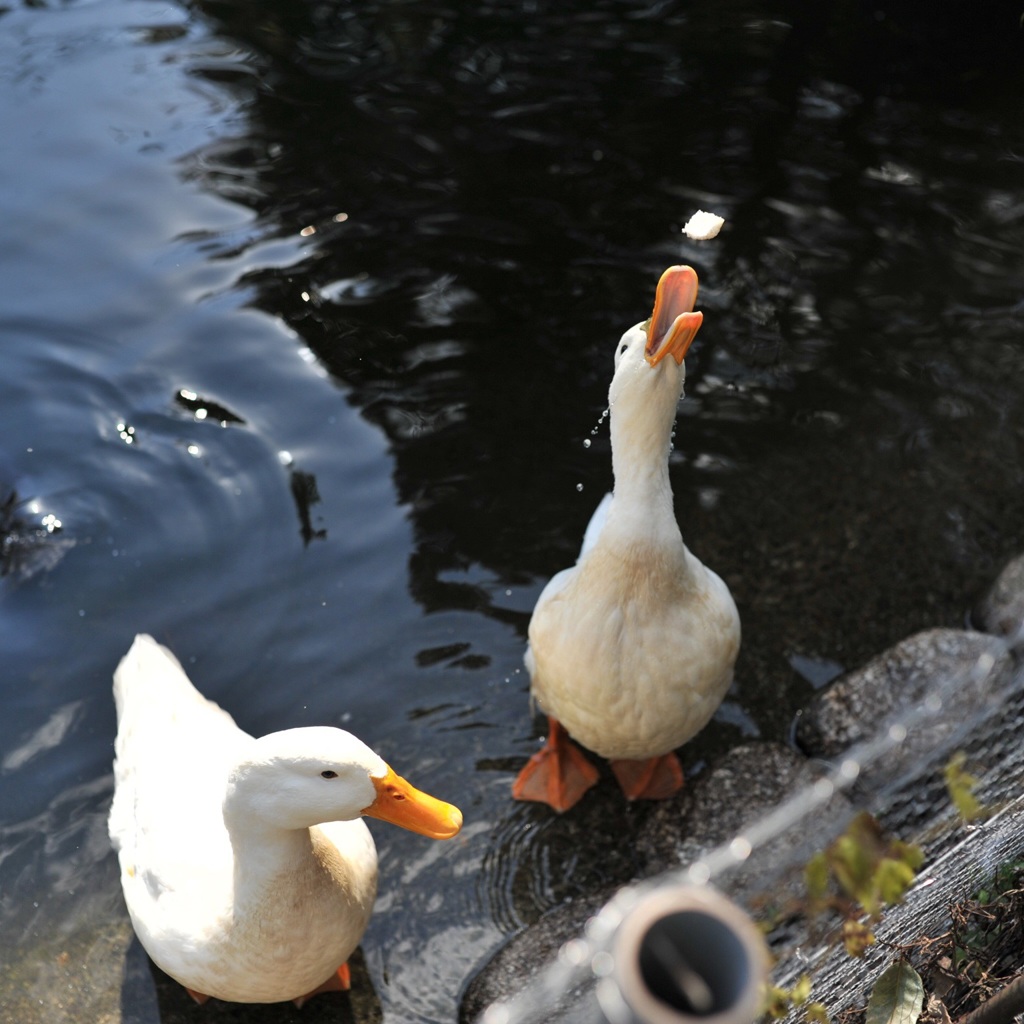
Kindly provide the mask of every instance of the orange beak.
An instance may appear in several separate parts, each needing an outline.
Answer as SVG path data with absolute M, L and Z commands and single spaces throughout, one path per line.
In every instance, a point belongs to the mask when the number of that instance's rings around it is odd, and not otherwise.
M 647 325 L 648 341 L 645 352 L 646 359 L 651 366 L 656 366 L 666 355 L 671 354 L 678 365 L 682 363 L 686 353 L 702 324 L 703 314 L 692 310 L 697 298 L 698 282 L 696 273 L 690 266 L 672 266 L 663 273 L 658 283 L 653 314 Z
M 462 824 L 462 815 L 458 808 L 437 799 L 417 789 L 389 768 L 383 778 L 371 778 L 377 794 L 372 804 L 363 810 L 362 814 L 388 822 L 435 839 L 450 839 L 460 831 Z

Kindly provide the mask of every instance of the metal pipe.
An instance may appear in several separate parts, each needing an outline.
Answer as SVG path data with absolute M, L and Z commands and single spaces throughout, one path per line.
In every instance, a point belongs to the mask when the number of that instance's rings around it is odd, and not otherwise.
M 602 1011 L 611 1024 L 751 1024 L 759 1014 L 769 961 L 763 938 L 747 914 L 716 890 L 703 886 L 680 886 L 653 888 L 624 913 L 611 944 L 612 968 L 597 985 L 597 998 Z

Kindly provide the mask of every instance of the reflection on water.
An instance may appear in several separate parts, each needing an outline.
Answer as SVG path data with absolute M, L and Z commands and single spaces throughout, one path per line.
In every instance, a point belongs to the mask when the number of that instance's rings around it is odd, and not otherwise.
M 598 429 L 618 335 L 648 314 L 658 273 L 672 261 L 696 265 L 706 323 L 692 353 L 671 466 L 681 524 L 692 549 L 730 583 L 745 625 L 736 686 L 721 714 L 684 754 L 691 774 L 743 737 L 781 738 L 821 674 L 849 667 L 919 626 L 957 624 L 1004 557 L 1024 548 L 1020 322 L 1023 234 L 1020 32 L 993 6 L 964 25 L 952 7 L 837 10 L 784 3 L 523 5 L 204 3 L 195 6 L 100 0 L 0 12 L 0 66 L 8 70 L 0 195 L 4 219 L 0 490 L 6 534 L 46 540 L 43 516 L 59 518 L 61 554 L 0 584 L 0 642 L 6 656 L 0 734 L 0 917 L 6 928 L 0 959 L 33 994 L 52 947 L 99 920 L 114 933 L 123 920 L 104 832 L 113 719 L 108 678 L 135 631 L 149 630 L 175 649 L 199 684 L 253 732 L 317 722 L 345 723 L 423 787 L 462 805 L 468 829 L 456 844 L 427 854 L 416 838 L 381 833 L 382 901 L 364 947 L 385 1020 L 454 1020 L 457 991 L 502 935 L 555 903 L 630 876 L 629 835 L 644 815 L 606 788 L 567 820 L 509 803 L 510 777 L 534 745 L 520 660 L 528 613 L 544 579 L 573 560 L 590 511 L 610 484 L 607 429 Z M 697 206 L 722 212 L 728 224 L 715 243 L 686 242 L 679 229 Z

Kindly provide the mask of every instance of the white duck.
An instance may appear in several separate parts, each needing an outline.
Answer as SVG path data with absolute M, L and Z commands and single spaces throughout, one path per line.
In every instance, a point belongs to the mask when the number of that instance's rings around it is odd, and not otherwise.
M 451 838 L 461 829 L 459 810 L 418 791 L 394 773 L 382 759 L 350 733 L 331 727 L 293 728 L 256 739 L 239 729 L 230 715 L 198 693 L 173 655 L 149 636 L 139 635 L 115 672 L 114 691 L 118 717 L 114 796 L 108 830 L 119 855 L 123 892 L 138 939 L 156 964 L 202 1002 L 211 996 L 237 1002 L 303 1001 L 316 992 L 349 987 L 347 961 L 368 924 L 376 894 L 377 858 L 372 836 L 360 816 L 371 815 L 434 838 Z
M 684 357 L 702 322 L 703 314 L 693 311 L 699 282 L 691 267 L 668 268 L 658 282 L 653 317 L 625 332 L 619 343 L 609 394 L 614 490 L 599 506 L 588 526 L 578 564 L 555 575 L 542 591 L 531 618 L 526 664 L 530 674 L 532 697 L 549 718 L 548 743 L 532 757 L 513 784 L 515 798 L 545 802 L 560 812 L 574 805 L 597 780 L 597 770 L 570 741 L 566 733 L 588 749 L 608 759 L 628 798 L 666 798 L 682 786 L 682 770 L 673 751 L 694 736 L 710 719 L 730 685 L 740 642 L 740 619 L 727 585 L 686 548 L 675 518 L 668 464 L 675 415 L 685 378 Z

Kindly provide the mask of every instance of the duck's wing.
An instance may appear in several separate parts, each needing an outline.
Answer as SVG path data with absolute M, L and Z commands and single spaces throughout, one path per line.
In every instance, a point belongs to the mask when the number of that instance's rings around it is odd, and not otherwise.
M 119 729 L 115 745 L 115 792 L 108 824 L 111 841 L 122 854 L 123 869 L 159 856 L 162 845 L 184 850 L 189 836 L 208 835 L 210 842 L 219 842 L 224 829 L 220 810 L 228 771 L 254 740 L 237 727 L 230 715 L 197 692 L 174 655 L 150 637 L 140 634 L 118 666 L 113 681 Z M 163 855 L 169 862 L 173 856 L 168 848 Z

